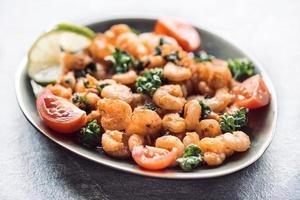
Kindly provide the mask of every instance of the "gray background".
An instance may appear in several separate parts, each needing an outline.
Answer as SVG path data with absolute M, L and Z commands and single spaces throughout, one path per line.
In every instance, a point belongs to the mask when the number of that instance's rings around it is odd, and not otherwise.
M 300 132 L 299 128 L 300 118 L 300 92 L 299 88 L 300 82 L 299 74 L 300 70 L 300 1 L 294 0 L 276 1 L 272 0 L 264 1 L 259 0 L 247 1 L 236 0 L 220 1 L 213 0 L 207 1 L 192 0 L 176 1 L 172 0 L 148 1 L 141 0 L 123 1 L 104 0 L 100 1 L 57 0 L 53 1 L 37 0 L 25 0 L 21 1 L 7 0 L 0 0 L 0 7 L 0 98 L 0 123 L 1 127 L 0 136 L 0 199 L 161 199 L 290 199 L 300 199 Z M 106 18 L 121 16 L 155 16 L 168 15 L 180 17 L 195 24 L 212 30 L 231 40 L 247 49 L 264 63 L 277 91 L 279 107 L 278 123 L 275 137 L 271 145 L 263 156 L 255 163 L 242 171 L 223 177 L 213 179 L 184 181 L 167 180 L 147 178 L 116 171 L 87 160 L 65 150 L 47 139 L 37 132 L 24 117 L 18 107 L 14 92 L 14 77 L 17 64 L 26 53 L 32 42 L 41 31 L 50 24 L 60 21 L 86 22 Z

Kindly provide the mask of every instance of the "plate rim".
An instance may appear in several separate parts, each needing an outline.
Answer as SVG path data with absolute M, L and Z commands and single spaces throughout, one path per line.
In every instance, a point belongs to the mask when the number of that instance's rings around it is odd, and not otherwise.
M 206 27 L 200 26 L 192 24 L 199 29 L 207 32 L 217 38 L 228 43 L 232 46 L 237 49 L 251 59 L 255 63 L 267 85 L 270 92 L 272 96 L 272 102 L 274 109 L 269 112 L 273 112 L 273 120 L 271 126 L 270 133 L 264 142 L 260 150 L 251 158 L 247 160 L 241 164 L 228 169 L 225 169 L 221 171 L 213 172 L 209 174 L 198 174 L 195 172 L 179 174 L 178 176 L 176 172 L 169 175 L 165 175 L 164 173 L 157 173 L 156 171 L 138 170 L 135 168 L 128 168 L 128 167 L 105 162 L 105 158 L 101 158 L 101 161 L 93 159 L 92 157 L 76 150 L 76 149 L 71 148 L 63 142 L 53 139 L 49 135 L 44 133 L 42 129 L 38 126 L 31 116 L 26 106 L 22 100 L 21 89 L 21 80 L 24 70 L 26 70 L 27 57 L 26 54 L 18 65 L 15 77 L 15 89 L 17 101 L 20 108 L 25 117 L 33 126 L 36 130 L 49 139 L 53 142 L 74 153 L 80 156 L 95 162 L 111 168 L 137 175 L 159 178 L 168 179 L 201 179 L 218 177 L 228 175 L 243 169 L 249 166 L 259 159 L 264 153 L 268 148 L 272 141 L 274 137 L 277 124 L 277 116 L 278 112 L 277 99 L 276 91 L 270 78 L 266 72 L 262 63 L 252 54 L 245 50 L 245 48 L 242 48 L 230 39 L 227 38 L 222 35 L 211 30 Z M 88 26 L 109 21 L 120 20 L 157 20 L 152 17 L 137 17 L 124 17 L 102 18 L 98 20 L 93 20 L 89 22 L 81 23 Z

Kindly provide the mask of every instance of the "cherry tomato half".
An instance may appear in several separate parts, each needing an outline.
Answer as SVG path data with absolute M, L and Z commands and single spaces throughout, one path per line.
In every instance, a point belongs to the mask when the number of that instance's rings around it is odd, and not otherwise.
M 155 26 L 155 33 L 169 36 L 175 38 L 179 44 L 184 50 L 189 51 L 194 51 L 200 48 L 201 43 L 201 39 L 199 34 L 195 28 L 189 24 L 180 20 L 175 19 L 166 17 L 165 17 L 158 20 Z
M 132 156 L 136 163 L 140 166 L 146 169 L 152 170 L 156 170 L 163 169 L 167 167 L 172 165 L 176 160 L 177 153 L 177 149 L 175 148 L 174 148 L 170 151 L 160 148 L 148 146 L 145 147 L 141 146 L 135 146 L 132 152 Z
M 85 125 L 86 121 L 86 113 L 67 100 L 63 98 L 57 96 L 50 92 L 50 90 L 46 89 L 39 94 L 36 100 L 36 104 L 38 112 L 40 117 L 47 126 L 56 131 L 60 133 L 72 133 L 78 130 Z
M 261 77 L 260 75 L 256 75 L 247 79 L 239 85 L 233 88 L 233 92 L 235 95 L 235 104 L 239 107 L 243 107 L 251 109 L 259 108 L 269 104 L 270 100 L 270 94 L 268 89 L 265 83 Z

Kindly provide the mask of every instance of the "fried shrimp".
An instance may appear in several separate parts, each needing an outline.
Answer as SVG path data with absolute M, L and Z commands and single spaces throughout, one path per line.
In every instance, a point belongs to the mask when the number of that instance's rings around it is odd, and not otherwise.
M 189 68 L 181 67 L 183 66 L 178 66 L 171 62 L 169 62 L 165 65 L 163 73 L 164 77 L 165 78 L 171 81 L 175 81 L 178 82 L 186 80 L 190 78 L 191 78 L 192 74 L 190 69 Z
M 133 148 L 137 146 L 143 146 L 145 144 L 144 137 L 140 135 L 134 134 L 133 133 L 130 137 L 129 135 L 128 144 L 130 152 L 132 152 Z
M 200 141 L 199 135 L 195 132 L 187 132 L 185 137 L 183 139 L 183 143 L 185 147 L 186 147 L 191 144 L 196 144 L 194 145 L 201 146 L 199 145 Z
M 72 89 L 70 88 L 66 88 L 59 84 L 54 84 L 56 85 L 48 85 L 47 87 L 53 94 L 61 97 L 66 99 L 70 99 L 72 95 Z
M 205 119 L 203 120 L 202 120 L 197 124 L 196 131 L 200 136 L 205 137 L 214 137 L 220 135 L 222 133 L 221 130 L 220 126 L 218 122 L 219 121 L 217 121 L 213 119 Z
M 224 136 L 223 140 L 225 144 L 225 146 L 235 151 L 239 152 L 243 152 L 250 148 L 250 140 L 248 135 L 241 131 L 236 131 L 231 134 L 232 133 L 225 133 Z
M 187 130 L 191 131 L 196 129 L 197 126 L 201 117 L 201 113 L 202 111 L 201 107 L 199 103 L 199 101 L 195 100 L 190 100 L 185 104 L 184 111 L 184 116 Z
M 185 121 L 184 119 L 180 117 L 178 113 L 172 113 L 164 115 L 162 122 L 162 124 L 163 128 L 170 131 L 174 133 L 180 133 L 185 131 L 186 127 Z
M 102 89 L 101 96 L 104 98 L 114 99 L 118 99 L 126 102 L 129 103 L 131 102 L 133 97 L 132 98 L 132 93 L 130 88 L 124 85 L 120 84 L 112 84 L 107 86 Z
M 156 134 L 160 131 L 161 127 L 162 124 L 161 119 L 157 113 L 151 110 L 143 108 L 135 108 L 130 118 L 129 123 L 129 124 L 126 128 L 126 134 L 130 135 L 134 134 L 146 136 L 144 135 L 151 135 Z
M 155 104 L 163 109 L 176 112 L 180 112 L 182 110 L 185 103 L 185 99 L 183 97 L 183 93 L 180 86 L 178 85 L 164 85 L 157 89 L 153 96 L 153 100 Z
M 226 157 L 224 153 L 207 152 L 206 151 L 203 155 L 203 157 L 204 163 L 205 161 L 208 166 L 216 166 L 221 165 L 224 161 Z
M 106 130 L 124 130 L 129 124 L 132 111 L 130 105 L 125 102 L 121 100 L 115 99 L 106 99 L 106 98 L 98 101 L 98 107 L 101 114 L 101 123 L 102 127 Z
M 184 145 L 179 138 L 176 137 L 171 135 L 165 135 L 167 136 L 162 136 L 156 139 L 155 146 L 156 147 L 166 149 L 170 151 L 174 148 L 178 149 L 177 150 L 177 158 L 182 156 L 184 152 Z
M 123 132 L 115 130 L 113 131 L 107 130 L 102 136 L 101 142 L 104 152 L 113 157 L 120 158 L 125 159 L 123 158 L 127 158 L 130 156 L 130 152 L 128 146 L 128 141 L 127 137 Z
M 116 74 L 112 76 L 112 79 L 121 84 L 127 85 L 135 83 L 137 76 L 136 72 L 133 70 L 131 70 L 127 72 L 122 74 Z
M 229 93 L 227 89 L 223 88 L 218 90 L 217 89 L 215 96 L 211 98 L 206 100 L 206 103 L 213 111 L 218 113 L 222 111 L 232 102 L 233 98 L 233 96 Z

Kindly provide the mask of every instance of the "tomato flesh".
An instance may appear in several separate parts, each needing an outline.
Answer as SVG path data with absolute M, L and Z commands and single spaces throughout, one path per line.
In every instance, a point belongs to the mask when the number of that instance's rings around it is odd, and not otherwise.
M 167 167 L 172 165 L 176 160 L 177 153 L 177 149 L 175 148 L 170 151 L 169 151 L 165 149 L 148 146 L 145 147 L 141 146 L 135 146 L 132 152 L 132 156 L 135 161 L 140 167 L 151 170 L 156 170 L 163 169 Z
M 57 96 L 52 93 L 47 89 L 43 90 L 38 96 L 36 100 L 36 104 L 38 112 L 40 117 L 47 126 L 52 129 L 60 133 L 72 133 L 78 130 L 85 125 L 86 121 L 86 113 L 78 108 L 66 99 Z
M 195 28 L 189 24 L 186 23 L 180 20 L 165 17 L 158 20 L 155 26 L 155 33 L 169 36 L 174 38 L 185 51 L 194 51 L 200 48 L 201 43 L 201 39 L 199 34 Z
M 233 93 L 235 94 L 235 104 L 239 107 L 243 107 L 251 109 L 254 109 L 262 107 L 270 103 L 270 94 L 268 89 L 265 83 L 259 74 L 254 76 L 247 79 L 239 85 L 237 86 L 233 89 Z

